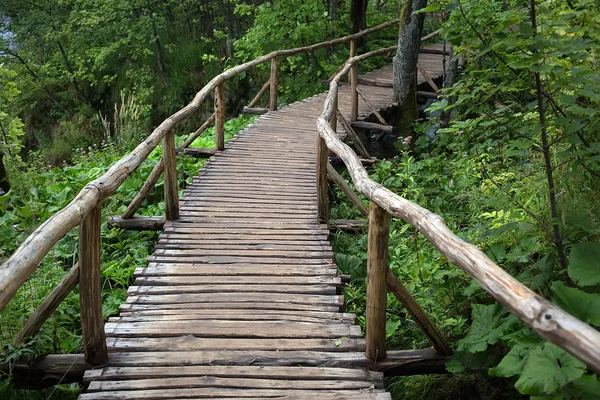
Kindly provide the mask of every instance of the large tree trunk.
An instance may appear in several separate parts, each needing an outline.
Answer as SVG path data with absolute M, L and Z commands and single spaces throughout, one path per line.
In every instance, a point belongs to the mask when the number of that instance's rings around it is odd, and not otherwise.
M 10 184 L 9 184 L 7 172 L 3 161 L 4 154 L 0 151 L 0 192 L 2 192 L 7 193 L 10 189 Z
M 396 125 L 399 135 L 404 137 L 411 135 L 412 125 L 418 117 L 418 111 L 416 97 L 416 79 L 417 65 L 424 20 L 424 14 L 416 14 L 415 11 L 427 7 L 427 0 L 407 0 L 401 14 L 401 20 L 397 54 L 394 58 L 393 62 L 394 72 L 394 95 L 395 99 L 399 104 Z
M 366 29 L 366 13 L 368 2 L 368 0 L 351 0 L 351 8 L 350 12 L 352 33 L 356 33 L 362 30 Z M 358 47 L 365 49 L 366 45 L 366 41 L 364 37 L 357 40 Z

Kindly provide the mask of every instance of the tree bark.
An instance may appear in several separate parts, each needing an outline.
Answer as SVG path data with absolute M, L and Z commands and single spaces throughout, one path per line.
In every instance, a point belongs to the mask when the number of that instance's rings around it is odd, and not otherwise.
M 447 70 L 443 87 L 448 88 L 453 86 L 458 76 L 459 58 L 456 54 L 453 54 L 449 63 L 448 69 Z M 450 122 L 451 118 L 452 110 L 442 110 L 440 117 L 440 127 L 445 128 L 449 127 Z M 456 100 L 455 96 L 450 96 L 446 98 L 449 105 L 453 104 Z
M 413 122 L 418 118 L 418 112 L 416 96 L 416 83 L 415 79 L 424 20 L 424 14 L 416 14 L 415 11 L 427 7 L 427 0 L 407 0 L 401 14 L 401 19 L 397 54 L 394 58 L 393 62 L 394 72 L 394 98 L 399 103 L 397 117 L 396 126 L 400 136 L 410 136 Z
M 8 175 L 3 161 L 4 155 L 1 151 L 0 153 L 0 190 L 6 193 L 10 190 L 10 186 L 8 178 Z
M 350 12 L 352 33 L 356 33 L 365 29 L 366 29 L 366 9 L 367 11 L 368 0 L 351 0 L 351 10 Z M 366 39 L 367 38 L 363 37 L 357 40 L 357 45 L 364 50 L 366 50 Z

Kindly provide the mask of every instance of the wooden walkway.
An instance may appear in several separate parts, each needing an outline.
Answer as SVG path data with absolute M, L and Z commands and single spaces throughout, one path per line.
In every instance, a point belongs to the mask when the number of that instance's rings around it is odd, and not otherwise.
M 121 306 L 119 317 L 111 318 L 105 327 L 110 354 L 108 367 L 87 371 L 84 380 L 88 386 L 80 400 L 103 399 L 276 398 L 285 399 L 390 399 L 384 390 L 381 373 L 362 368 L 348 368 L 364 358 L 365 343 L 354 316 L 343 312 L 344 302 L 326 226 L 317 224 L 316 191 L 316 119 L 323 109 L 324 95 L 319 95 L 264 115 L 229 142 L 224 151 L 211 158 L 181 198 L 181 212 L 179 221 L 167 223 L 147 267 L 136 270 L 135 286 L 129 288 L 127 302 Z M 372 86 L 360 86 L 373 105 L 381 110 L 392 103 L 392 89 Z M 441 56 L 422 54 L 422 62 L 434 77 L 441 73 Z M 340 91 L 339 109 L 348 119 L 350 112 L 350 89 L 346 87 Z M 390 80 L 391 68 L 385 68 L 364 77 L 381 81 Z M 361 100 L 358 114 L 365 116 L 371 113 Z

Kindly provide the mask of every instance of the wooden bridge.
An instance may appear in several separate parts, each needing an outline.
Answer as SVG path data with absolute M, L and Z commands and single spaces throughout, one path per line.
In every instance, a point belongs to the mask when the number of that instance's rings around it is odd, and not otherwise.
M 17 337 L 16 343 L 33 334 L 79 281 L 85 362 L 74 360 L 62 377 L 86 370 L 83 378 L 86 388 L 80 399 L 178 399 L 191 398 L 390 399 L 383 387 L 383 370 L 401 369 L 404 374 L 422 364 L 441 366 L 451 351 L 440 333 L 387 265 L 387 240 L 390 216 L 399 217 L 418 227 L 444 255 L 474 278 L 487 291 L 542 335 L 586 362 L 596 373 L 600 368 L 600 333 L 533 293 L 492 263 L 480 250 L 464 242 L 447 229 L 439 217 L 370 180 L 355 152 L 337 138 L 340 133 L 348 134 L 363 157 L 370 157 L 352 130 L 363 116 L 376 115 L 379 130 L 391 129 L 377 111 L 393 104 L 390 67 L 359 77 L 357 73 L 358 61 L 394 50 L 389 48 L 357 56 L 354 39 L 398 22 L 394 21 L 355 35 L 304 48 L 276 52 L 224 72 L 209 83 L 188 106 L 164 122 L 130 155 L 124 158 L 99 179 L 90 183 L 70 205 L 40 227 L 0 269 L 0 307 L 4 306 L 54 243 L 75 226 L 80 225 L 80 251 L 78 264 L 37 311 Z M 164 230 L 146 268 L 135 270 L 136 279 L 118 316 L 102 321 L 99 272 L 101 200 L 113 192 L 162 140 L 164 156 L 122 218 L 112 218 L 111 223 L 131 227 L 157 227 Z M 355 322 L 355 315 L 344 313 L 344 297 L 339 293 L 344 279 L 338 275 L 328 237 L 327 173 L 369 218 L 368 278 L 366 339 Z M 351 41 L 351 57 L 332 79 L 329 92 L 277 109 L 277 58 Z M 173 126 L 195 110 L 211 90 L 215 90 L 215 113 L 203 127 L 215 120 L 218 149 L 179 200 Z M 271 77 L 247 110 L 266 113 L 224 146 L 223 133 L 224 80 L 270 59 Z M 385 346 L 386 287 L 398 297 L 432 343 L 432 349 L 387 352 Z M 145 197 L 165 170 L 165 219 L 131 218 Z M 428 47 L 420 57 L 418 83 L 427 82 L 435 88 L 434 78 L 442 74 L 442 48 Z M 356 186 L 371 202 L 369 211 L 328 163 L 329 150 L 342 158 Z M 270 88 L 270 110 L 255 109 L 256 101 Z M 350 84 L 340 85 L 340 78 L 350 73 Z M 54 363 L 49 355 L 45 366 Z

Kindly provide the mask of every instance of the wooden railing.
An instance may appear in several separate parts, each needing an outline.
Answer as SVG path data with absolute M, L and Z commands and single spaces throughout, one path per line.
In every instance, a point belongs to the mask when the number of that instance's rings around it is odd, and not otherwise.
M 319 135 L 317 147 L 317 191 L 319 214 L 322 220 L 326 220 L 328 216 L 327 188 L 326 184 L 328 151 L 332 152 L 342 159 L 358 191 L 369 200 L 367 311 L 366 334 L 367 345 L 366 356 L 374 360 L 385 359 L 386 284 L 396 294 L 394 286 L 400 283 L 387 267 L 388 258 L 387 249 L 390 216 L 400 218 L 418 229 L 447 259 L 467 273 L 472 278 L 488 293 L 539 334 L 587 364 L 595 373 L 600 374 L 600 332 L 569 314 L 532 291 L 493 262 L 477 247 L 464 241 L 449 230 L 440 216 L 394 193 L 371 179 L 355 152 L 340 140 L 336 134 L 335 125 L 339 115 L 337 109 L 338 86 L 345 75 L 349 73 L 352 83 L 356 80 L 355 70 L 360 61 L 386 53 L 386 48 L 350 58 L 331 81 L 323 112 L 316 122 Z M 433 330 L 428 336 L 438 351 L 444 352 L 443 345 Z M 427 333 L 422 316 L 416 316 L 423 330 Z M 354 103 L 357 84 L 352 84 L 352 98 Z M 405 306 L 410 299 L 401 300 Z
M 266 91 L 266 87 L 270 88 L 269 110 L 277 110 L 278 67 L 280 58 L 316 51 L 323 48 L 346 43 L 397 24 L 400 20 L 393 20 L 355 34 L 308 46 L 273 52 L 232 68 L 216 76 L 200 90 L 189 104 L 165 120 L 142 142 L 130 153 L 111 166 L 105 174 L 87 184 L 68 205 L 47 220 L 36 229 L 0 268 L 0 311 L 12 299 L 21 285 L 25 282 L 56 243 L 74 228 L 79 226 L 79 261 L 30 318 L 15 340 L 15 344 L 21 343 L 25 337 L 33 335 L 79 281 L 80 286 L 82 337 L 86 362 L 100 363 L 106 360 L 107 354 L 103 328 L 100 273 L 100 252 L 101 240 L 100 221 L 102 201 L 115 192 L 148 157 L 153 150 L 162 142 L 163 156 L 123 215 L 124 220 L 131 219 L 146 197 L 153 189 L 160 176 L 164 172 L 165 220 L 176 220 L 179 215 L 179 206 L 174 131 L 175 126 L 196 112 L 210 93 L 214 92 L 214 114 L 182 145 L 185 150 L 214 120 L 217 152 L 224 149 L 225 89 L 224 82 L 265 62 L 271 62 L 271 75 L 268 84 L 264 86 L 256 100 Z

